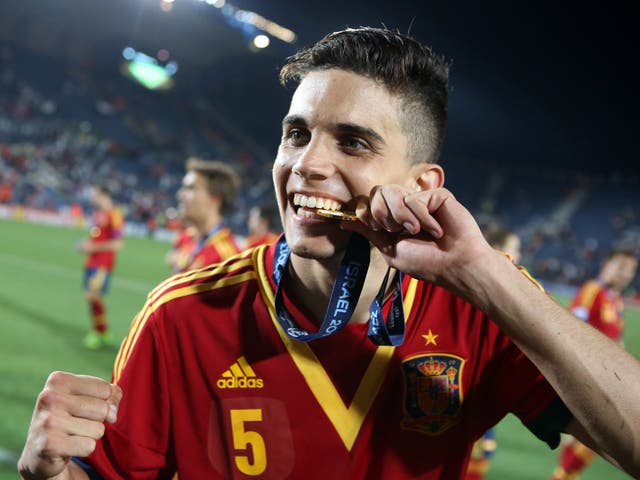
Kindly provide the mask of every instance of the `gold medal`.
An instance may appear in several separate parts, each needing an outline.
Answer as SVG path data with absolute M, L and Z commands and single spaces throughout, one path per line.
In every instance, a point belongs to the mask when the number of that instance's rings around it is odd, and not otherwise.
M 337 220 L 352 221 L 357 221 L 358 219 L 355 212 L 351 212 L 332 210 L 322 209 L 318 209 L 314 212 L 321 216 Z

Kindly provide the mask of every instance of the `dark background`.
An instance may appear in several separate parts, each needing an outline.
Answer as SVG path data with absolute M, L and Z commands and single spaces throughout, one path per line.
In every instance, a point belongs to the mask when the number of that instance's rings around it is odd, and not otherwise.
M 233 6 L 254 11 L 295 31 L 299 38 L 292 46 L 273 38 L 270 47 L 257 53 L 247 50 L 248 36 L 227 24 L 219 10 L 197 0 L 175 0 L 171 12 L 161 12 L 158 0 L 17 0 L 0 2 L 0 41 L 68 62 L 81 62 L 103 75 L 118 75 L 117 62 L 125 44 L 151 52 L 166 47 L 180 66 L 172 96 L 196 90 L 203 93 L 231 123 L 268 152 L 274 153 L 279 139 L 280 121 L 287 109 L 290 92 L 277 85 L 277 71 L 284 58 L 301 46 L 309 45 L 330 31 L 363 25 L 391 27 L 410 33 L 452 62 L 449 128 L 442 159 L 445 166 L 461 171 L 469 164 L 491 168 L 514 164 L 536 168 L 604 172 L 617 169 L 638 174 L 638 119 L 637 29 L 631 1 L 586 6 L 581 2 L 517 2 L 369 1 L 280 1 L 236 0 Z

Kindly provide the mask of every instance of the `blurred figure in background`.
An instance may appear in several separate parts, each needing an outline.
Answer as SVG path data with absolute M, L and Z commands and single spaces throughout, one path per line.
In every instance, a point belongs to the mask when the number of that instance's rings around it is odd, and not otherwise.
M 508 254 L 510 255 L 514 263 L 518 264 L 521 257 L 521 241 L 519 235 L 513 231 L 505 227 L 495 224 L 491 224 L 484 229 L 483 233 L 487 241 L 493 248 Z
M 488 472 L 490 464 L 490 460 L 496 453 L 497 445 L 495 431 L 495 427 L 490 429 L 474 443 L 465 480 L 483 480 Z M 487 241 L 493 248 L 502 252 L 508 255 L 514 263 L 518 264 L 521 257 L 521 241 L 519 235 L 509 229 L 498 224 L 490 224 L 483 229 L 483 233 Z
M 279 221 L 278 212 L 274 205 L 267 203 L 260 204 L 262 205 L 252 207 L 249 211 L 247 222 L 248 234 L 246 242 L 246 248 L 254 247 L 263 244 L 274 242 L 278 235 L 276 232 Z
M 233 208 L 235 200 L 240 184 L 240 178 L 234 170 L 223 162 L 215 161 L 207 161 L 191 157 L 186 163 L 186 173 L 182 181 L 182 185 L 177 194 L 180 219 L 188 226 L 177 238 L 166 260 L 175 272 L 189 270 L 225 260 L 240 251 L 232 231 L 223 223 L 223 216 Z
M 104 345 L 112 345 L 113 337 L 108 328 L 104 298 L 108 290 L 111 276 L 115 263 L 116 254 L 123 247 L 123 214 L 114 204 L 110 191 L 105 187 L 100 185 L 94 187 L 92 194 L 92 203 L 95 207 L 92 217 L 92 225 L 89 238 L 79 243 L 77 249 L 86 255 L 84 281 L 85 295 L 89 303 L 92 325 L 92 329 L 84 339 L 83 344 L 90 349 L 96 349 Z
M 636 274 L 638 266 L 638 259 L 632 250 L 614 249 L 604 259 L 597 278 L 588 281 L 582 285 L 572 300 L 569 308 L 574 315 L 596 328 L 615 341 L 621 343 L 624 327 L 623 313 L 624 303 L 621 295 L 624 290 L 633 280 Z M 597 457 L 596 453 L 573 437 L 567 436 L 567 440 L 559 455 L 558 464 L 554 470 L 551 480 L 577 480 L 580 473 Z

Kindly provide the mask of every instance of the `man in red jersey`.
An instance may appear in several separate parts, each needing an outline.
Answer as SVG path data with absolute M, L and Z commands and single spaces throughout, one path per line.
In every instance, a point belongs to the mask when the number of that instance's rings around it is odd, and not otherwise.
M 185 175 L 182 181 L 182 185 L 177 194 L 180 217 L 187 226 L 176 239 L 168 256 L 167 260 L 173 271 L 178 272 L 194 269 L 222 261 L 239 252 L 233 233 L 223 222 L 223 215 L 232 209 L 240 184 L 240 178 L 233 169 L 222 162 L 201 160 L 196 158 L 192 158 L 187 161 Z
M 84 281 L 85 295 L 89 303 L 92 325 L 92 329 L 84 339 L 83 344 L 90 349 L 96 349 L 113 343 L 113 337 L 108 328 L 104 300 L 104 296 L 107 292 L 117 253 L 123 246 L 123 216 L 121 211 L 115 206 L 109 190 L 103 186 L 95 186 L 92 193 L 92 202 L 95 208 L 92 217 L 92 225 L 90 231 L 90 237 L 77 245 L 78 250 L 86 255 Z
M 624 303 L 621 294 L 624 290 L 634 279 L 638 266 L 638 259 L 632 250 L 614 249 L 606 256 L 603 262 L 597 278 L 590 280 L 583 284 L 574 297 L 570 305 L 571 312 L 579 318 L 602 332 L 613 340 L 621 344 L 624 326 L 623 313 Z M 569 436 L 561 451 L 557 465 L 551 478 L 553 480 L 577 480 L 579 475 L 596 457 L 597 453 L 576 439 Z
M 475 220 L 443 185 L 443 169 L 435 163 L 442 143 L 446 116 L 448 67 L 442 59 L 409 37 L 386 29 L 358 28 L 334 33 L 288 59 L 280 74 L 282 81 L 299 80 L 283 125 L 283 132 L 272 172 L 284 233 L 276 243 L 255 248 L 220 264 L 172 277 L 155 288 L 133 323 L 116 360 L 112 384 L 101 379 L 60 372 L 51 375 L 37 401 L 30 430 L 18 466 L 23 479 L 74 478 L 138 479 L 171 478 L 176 472 L 181 479 L 328 479 L 458 479 L 464 475 L 472 443 L 508 412 L 515 412 L 533 433 L 555 448 L 564 430 L 604 452 L 629 473 L 638 475 L 640 362 L 560 307 L 505 256 L 487 244 Z M 357 221 L 337 221 L 318 214 L 318 209 L 355 213 Z

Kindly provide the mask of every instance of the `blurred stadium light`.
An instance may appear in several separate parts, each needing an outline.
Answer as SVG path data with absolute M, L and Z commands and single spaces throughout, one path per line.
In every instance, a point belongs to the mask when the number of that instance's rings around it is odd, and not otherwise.
M 123 50 L 122 55 L 124 59 L 121 68 L 122 73 L 136 81 L 145 87 L 152 90 L 163 90 L 170 89 L 173 85 L 173 76 L 178 70 L 178 64 L 172 61 L 165 64 L 161 64 L 154 58 L 144 53 L 138 51 L 128 46 Z M 168 60 L 169 54 L 167 50 L 161 49 L 158 53 L 159 59 Z

